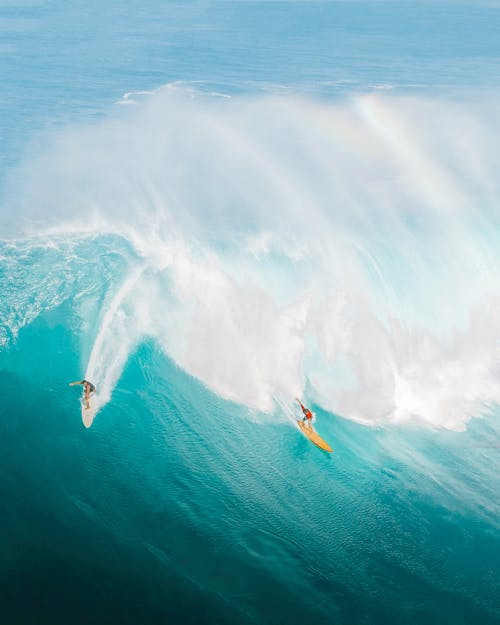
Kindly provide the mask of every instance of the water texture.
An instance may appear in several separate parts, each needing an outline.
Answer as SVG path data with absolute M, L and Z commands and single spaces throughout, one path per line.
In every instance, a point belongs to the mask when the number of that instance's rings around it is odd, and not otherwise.
M 291 2 L 80 3 L 34 2 L 0 4 L 0 358 L 1 622 L 25 624 L 109 623 L 348 624 L 494 624 L 500 622 L 499 562 L 500 370 L 499 276 L 500 8 L 495 3 Z M 297 431 L 298 396 L 316 412 L 316 429 L 335 448 L 332 456 L 319 451 Z M 96 415 L 89 430 L 81 424 L 79 392 L 67 383 L 85 377 L 97 384 Z

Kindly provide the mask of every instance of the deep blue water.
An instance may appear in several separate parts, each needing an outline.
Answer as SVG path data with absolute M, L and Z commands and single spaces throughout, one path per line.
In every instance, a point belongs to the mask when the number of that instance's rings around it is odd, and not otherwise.
M 498 440 L 498 432 L 482 422 L 465 433 L 436 436 L 412 430 L 372 430 L 320 413 L 323 434 L 336 442 L 333 458 L 316 451 L 287 424 L 257 425 L 243 418 L 239 407 L 225 404 L 169 363 L 151 344 L 144 344 L 131 358 L 110 404 L 90 431 L 84 430 L 75 415 L 73 400 L 62 384 L 65 368 L 77 368 L 77 340 L 66 327 L 72 315 L 63 308 L 26 328 L 9 356 L 2 358 L 4 398 L 2 410 L 2 488 L 5 505 L 2 517 L 3 609 L 10 622 L 122 622 L 293 623 L 309 618 L 321 623 L 340 622 L 394 623 L 416 622 L 423 618 L 435 623 L 496 622 L 498 539 L 495 475 L 490 482 L 470 470 L 496 462 L 498 450 L 476 447 L 477 441 Z M 443 480 L 448 473 L 475 493 L 478 488 L 486 497 L 486 505 L 473 503 L 464 487 L 461 500 Z M 432 474 L 415 462 L 414 453 L 433 457 Z
M 0 224 L 0 363 L 2 399 L 0 406 L 0 618 L 7 624 L 127 623 L 286 624 L 490 624 L 500 623 L 499 428 L 499 280 L 498 89 L 500 9 L 493 3 L 298 2 L 72 3 L 33 1 L 0 5 Z M 313 447 L 294 426 L 296 393 L 317 413 L 317 429 L 336 450 L 330 456 Z M 97 385 L 101 406 L 90 429 L 82 427 L 78 391 L 67 384 L 86 375 Z

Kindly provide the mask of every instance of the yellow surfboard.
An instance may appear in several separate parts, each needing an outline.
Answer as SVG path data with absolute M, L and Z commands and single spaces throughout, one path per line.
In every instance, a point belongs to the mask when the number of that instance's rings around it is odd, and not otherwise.
M 321 449 L 329 452 L 333 452 L 333 450 L 330 446 L 324 439 L 319 436 L 317 432 L 310 428 L 301 420 L 297 420 L 298 425 L 301 430 L 308 439 L 317 446 Z

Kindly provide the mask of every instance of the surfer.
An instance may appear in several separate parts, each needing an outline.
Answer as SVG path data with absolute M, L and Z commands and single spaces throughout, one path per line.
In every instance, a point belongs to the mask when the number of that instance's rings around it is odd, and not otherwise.
M 94 385 L 90 382 L 85 379 L 81 381 L 77 381 L 69 383 L 70 386 L 81 385 L 84 387 L 84 398 L 87 409 L 90 409 L 90 398 L 91 394 L 95 393 L 96 390 Z
M 299 399 L 297 398 L 298 403 L 301 407 L 304 416 L 302 420 L 308 428 L 312 430 L 313 429 L 312 427 L 313 413 L 303 405 Z

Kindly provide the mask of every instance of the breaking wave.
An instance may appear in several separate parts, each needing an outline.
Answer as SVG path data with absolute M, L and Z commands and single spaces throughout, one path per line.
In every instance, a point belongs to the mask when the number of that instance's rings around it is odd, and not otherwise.
M 127 107 L 118 106 L 97 124 L 66 128 L 44 140 L 41 149 L 14 172 L 3 201 L 2 288 L 2 341 L 11 340 L 20 328 L 42 312 L 71 299 L 80 313 L 85 374 L 100 387 L 99 404 L 108 402 L 130 353 L 141 340 L 151 336 L 178 365 L 222 396 L 263 412 L 304 393 L 327 410 L 366 424 L 414 421 L 456 430 L 500 401 L 499 232 L 499 102 L 475 104 L 375 93 L 327 103 L 292 97 L 218 97 L 171 84 L 152 94 L 126 95 Z

